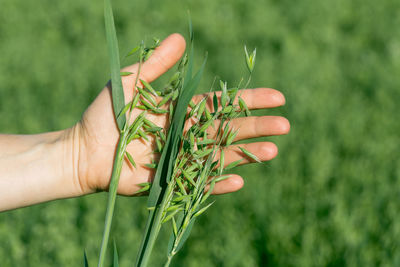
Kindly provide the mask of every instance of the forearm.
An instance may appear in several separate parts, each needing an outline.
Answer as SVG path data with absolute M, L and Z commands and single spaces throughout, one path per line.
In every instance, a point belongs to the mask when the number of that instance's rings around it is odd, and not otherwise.
M 56 132 L 34 135 L 0 135 L 0 211 L 26 206 L 42 202 L 63 198 L 79 196 L 82 192 L 79 180 L 74 172 L 73 160 L 79 153 L 79 147 L 74 140 L 77 134 L 74 127 L 68 130 Z

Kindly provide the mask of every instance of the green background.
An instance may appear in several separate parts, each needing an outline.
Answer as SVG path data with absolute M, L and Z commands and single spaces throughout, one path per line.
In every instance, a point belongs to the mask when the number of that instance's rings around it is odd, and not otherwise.
M 245 70 L 242 46 L 257 47 L 256 68 L 252 86 L 266 86 L 281 90 L 288 100 L 285 107 L 256 113 L 286 116 L 291 122 L 291 132 L 287 136 L 262 138 L 275 142 L 279 148 L 279 156 L 268 164 L 239 167 L 236 171 L 245 177 L 246 183 L 242 190 L 233 194 L 215 197 L 216 203 L 198 222 L 185 246 L 173 263 L 178 266 L 400 266 L 400 117 L 398 109 L 400 102 L 400 2 L 396 0 L 336 0 L 324 1 L 254 0 L 132 1 L 114 0 L 114 8 L 121 51 L 126 52 L 142 39 L 149 40 L 154 36 L 162 38 L 173 32 L 187 33 L 187 9 L 191 11 L 195 34 L 198 62 L 207 50 L 209 59 L 202 89 L 207 90 L 216 74 L 235 85 Z M 103 1 L 0 0 L 0 133 L 35 133 L 62 129 L 72 126 L 107 81 L 109 74 L 103 22 Z M 85 248 L 90 262 L 95 267 L 102 233 L 107 194 L 103 193 L 75 199 L 63 200 L 0 213 L 0 266 L 80 266 Z M 122 266 L 133 266 L 146 218 L 145 198 L 129 198 L 119 197 L 112 234 L 117 241 Z M 167 233 L 162 233 L 151 266 L 159 266 L 165 260 Z

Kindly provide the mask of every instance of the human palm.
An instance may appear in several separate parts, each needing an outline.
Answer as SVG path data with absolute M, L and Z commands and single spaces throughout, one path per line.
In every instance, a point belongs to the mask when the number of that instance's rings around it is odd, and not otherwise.
M 118 142 L 119 134 L 112 107 L 112 101 L 110 87 L 106 86 L 85 112 L 80 122 L 75 126 L 79 149 L 77 153 L 78 176 L 81 186 L 86 193 L 108 189 L 113 165 L 114 156 Z M 133 157 L 136 163 L 136 169 L 127 160 L 123 166 L 118 188 L 118 193 L 124 195 L 132 195 L 141 187 L 137 184 L 150 181 L 154 175 L 154 170 L 144 165 L 158 159 L 159 154 L 153 152 L 156 146 L 154 138 L 150 136 L 148 141 L 141 139 L 133 139 L 126 149 Z M 162 42 L 149 59 L 143 64 L 140 74 L 140 78 L 148 82 L 152 82 L 175 64 L 185 51 L 185 41 L 179 34 L 172 34 Z M 233 119 L 231 126 L 240 130 L 234 141 L 263 136 L 286 134 L 289 130 L 289 123 L 285 118 L 274 116 L 264 116 L 260 117 L 250 117 Z M 282 94 L 274 89 L 260 88 L 244 90 L 240 94 L 250 109 L 258 109 L 276 107 L 284 104 L 285 100 Z M 275 157 L 277 153 L 277 147 L 272 142 L 254 142 L 240 145 L 250 151 L 262 160 L 269 160 Z M 238 190 L 243 186 L 243 178 L 237 175 L 232 175 L 231 177 L 216 184 L 213 193 L 226 193 Z M 126 102 L 131 101 L 134 91 L 135 75 L 138 71 L 138 63 L 121 70 L 135 73 L 122 78 Z M 226 148 L 225 157 L 226 164 L 242 158 L 244 164 L 252 161 L 241 153 L 237 145 L 232 145 Z M 155 124 L 164 128 L 168 128 L 168 119 L 166 114 L 148 114 L 147 118 Z M 134 108 L 132 115 L 133 119 L 143 111 Z M 201 100 L 205 95 L 196 95 L 193 100 L 195 103 Z M 190 127 L 193 122 L 188 121 L 184 128 Z M 210 110 L 213 105 L 209 105 Z

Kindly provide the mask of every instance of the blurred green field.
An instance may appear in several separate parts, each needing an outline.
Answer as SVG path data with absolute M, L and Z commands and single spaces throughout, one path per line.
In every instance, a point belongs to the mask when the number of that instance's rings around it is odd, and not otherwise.
M 209 59 L 202 89 L 207 90 L 216 74 L 234 84 L 244 72 L 243 45 L 257 48 L 257 63 L 252 85 L 280 89 L 287 97 L 287 106 L 257 113 L 287 116 L 293 126 L 288 136 L 263 138 L 277 143 L 280 152 L 277 158 L 265 165 L 255 165 L 237 168 L 237 172 L 246 178 L 246 185 L 240 192 L 218 197 L 214 207 L 199 219 L 185 247 L 176 258 L 174 266 L 400 266 L 400 71 L 400 2 L 396 0 L 360 0 L 300 1 L 276 0 L 132 1 L 114 0 L 114 7 L 121 51 L 126 52 L 144 38 L 150 41 L 153 36 L 163 38 L 173 32 L 187 33 L 187 8 L 191 11 L 199 60 L 208 51 Z M 61 129 L 72 126 L 108 79 L 108 57 L 106 53 L 102 1 L 0 0 L 0 133 L 36 133 Z M 96 263 L 102 232 L 107 194 L 103 193 L 76 199 L 62 200 L 7 212 L 0 213 L 0 266 L 82 266 L 82 255 L 85 248 L 92 266 Z M 120 198 L 118 199 L 113 233 L 118 245 L 122 266 L 133 266 L 146 218 L 145 198 Z M 165 259 L 167 235 L 163 232 L 154 254 L 152 266 L 159 266 Z

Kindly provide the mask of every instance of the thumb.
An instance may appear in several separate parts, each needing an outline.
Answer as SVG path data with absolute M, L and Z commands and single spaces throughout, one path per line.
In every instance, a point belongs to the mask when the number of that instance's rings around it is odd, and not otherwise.
M 182 56 L 185 50 L 186 43 L 183 37 L 179 33 L 175 33 L 170 35 L 165 39 L 161 42 L 160 46 L 156 48 L 148 60 L 143 63 L 140 74 L 140 78 L 148 82 L 152 82 L 172 67 Z M 134 64 L 123 69 L 123 71 L 126 71 L 135 73 L 138 68 L 138 64 Z

